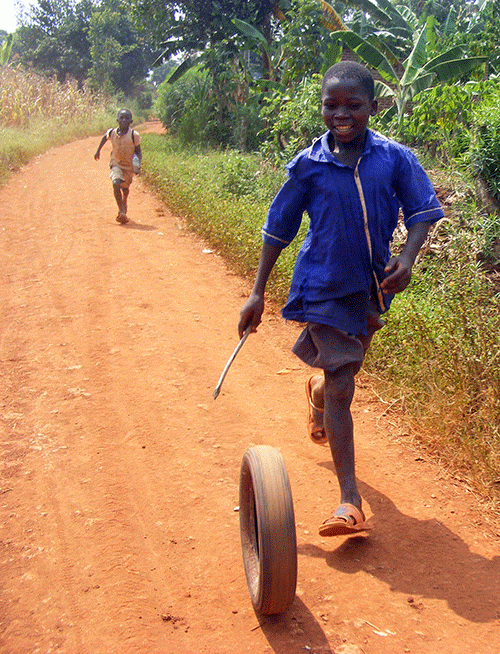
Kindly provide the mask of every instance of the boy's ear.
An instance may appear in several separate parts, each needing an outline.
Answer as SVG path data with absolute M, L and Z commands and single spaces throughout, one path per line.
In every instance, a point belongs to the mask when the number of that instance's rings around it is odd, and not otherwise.
M 371 116 L 375 116 L 377 112 L 378 108 L 378 101 L 375 99 L 374 99 L 371 104 L 371 108 L 370 113 Z

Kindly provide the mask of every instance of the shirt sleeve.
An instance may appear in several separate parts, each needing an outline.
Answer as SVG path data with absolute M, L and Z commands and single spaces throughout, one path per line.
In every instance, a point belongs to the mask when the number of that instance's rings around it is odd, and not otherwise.
M 409 149 L 405 148 L 401 153 L 400 161 L 397 167 L 398 175 L 395 186 L 397 196 L 403 212 L 405 226 L 408 228 L 419 222 L 435 222 L 445 215 L 438 200 L 435 191 L 429 178 L 415 156 Z
M 263 241 L 267 244 L 283 249 L 293 241 L 299 230 L 307 202 L 307 190 L 303 182 L 301 182 L 297 174 L 295 161 L 288 166 L 289 177 L 276 196 L 271 205 L 262 232 Z

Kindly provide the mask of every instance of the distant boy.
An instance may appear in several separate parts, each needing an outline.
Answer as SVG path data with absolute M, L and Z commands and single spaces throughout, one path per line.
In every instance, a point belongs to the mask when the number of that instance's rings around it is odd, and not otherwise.
M 118 127 L 107 130 L 102 139 L 94 156 L 95 160 L 99 160 L 101 149 L 108 139 L 111 140 L 112 148 L 110 158 L 110 177 L 112 181 L 114 195 L 118 208 L 117 222 L 123 224 L 128 223 L 127 210 L 127 203 L 130 186 L 132 182 L 134 172 L 139 173 L 142 156 L 140 144 L 140 135 L 132 129 L 129 129 L 132 122 L 132 112 L 127 109 L 121 109 L 117 116 Z
M 321 112 L 328 131 L 309 147 L 298 154 L 288 166 L 289 177 L 271 205 L 263 232 L 263 243 L 257 275 L 251 294 L 242 309 L 238 329 L 241 336 L 249 325 L 256 332 L 264 309 L 264 292 L 269 275 L 281 252 L 297 235 L 304 211 L 309 214 L 310 226 L 296 261 L 288 301 L 282 312 L 284 318 L 307 324 L 293 348 L 296 355 L 314 368 L 322 369 L 322 374 L 309 376 L 306 385 L 309 436 L 317 444 L 329 443 L 340 488 L 340 505 L 319 527 L 320 536 L 334 536 L 359 532 L 368 528 L 356 479 L 352 415 L 350 409 L 355 387 L 354 378 L 361 366 L 373 335 L 384 323 L 379 316 L 388 309 L 394 294 L 403 291 L 410 281 L 413 264 L 432 224 L 442 217 L 443 213 L 429 178 L 409 149 L 368 129 L 369 118 L 377 112 L 373 78 L 366 68 L 357 63 L 345 61 L 328 68 L 322 83 Z M 398 256 L 391 256 L 389 247 L 401 207 L 408 233 L 406 243 Z

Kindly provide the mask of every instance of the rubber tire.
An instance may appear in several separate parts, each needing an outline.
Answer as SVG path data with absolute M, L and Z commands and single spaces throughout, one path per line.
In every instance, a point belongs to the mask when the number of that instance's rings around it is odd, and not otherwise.
M 249 448 L 245 453 L 242 461 L 240 473 L 239 501 L 240 529 L 243 559 L 247 582 L 253 606 L 258 613 L 268 615 L 283 613 L 293 602 L 295 597 L 297 577 L 297 550 L 295 520 L 290 486 L 284 460 L 280 452 L 274 447 L 260 445 Z

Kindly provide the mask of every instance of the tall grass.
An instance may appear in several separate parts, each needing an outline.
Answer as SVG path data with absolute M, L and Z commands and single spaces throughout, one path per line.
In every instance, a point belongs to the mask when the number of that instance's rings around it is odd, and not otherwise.
M 4 182 L 10 175 L 35 156 L 53 146 L 59 145 L 88 135 L 102 133 L 106 127 L 115 124 L 116 119 L 117 105 L 91 93 L 89 89 L 79 89 L 75 81 L 70 80 L 63 84 L 34 73 L 4 64 L 0 69 L 0 183 Z
M 452 470 L 465 477 L 498 507 L 500 498 L 500 299 L 477 261 L 478 237 L 473 230 L 461 232 L 462 226 L 475 220 L 462 216 L 446 226 L 448 246 L 437 252 L 432 248 L 416 265 L 411 286 L 395 299 L 387 318 L 387 325 L 375 338 L 365 364 L 365 370 L 380 394 L 397 407 L 411 436 L 422 442 Z M 186 218 L 189 228 L 202 236 L 225 257 L 236 272 L 253 277 L 261 245 L 260 231 L 272 198 L 284 179 L 284 174 L 268 168 L 254 155 L 180 150 L 169 136 L 145 135 L 143 143 L 145 177 L 158 191 L 173 210 Z M 306 227 L 304 223 L 301 235 L 281 256 L 268 286 L 268 296 L 280 303 L 285 299 L 297 251 Z
M 500 476 L 500 299 L 484 271 L 478 263 L 469 237 L 463 235 L 450 243 L 445 256 L 425 259 L 416 268 L 414 281 L 405 292 L 396 298 L 389 314 L 387 326 L 375 340 L 366 362 L 367 372 L 377 379 L 378 386 L 404 413 L 413 435 L 456 471 L 474 480 L 483 491 L 494 499 L 500 500 L 497 483 Z
M 87 88 L 79 89 L 75 80 L 69 80 L 63 84 L 59 83 L 55 78 L 47 78 L 32 72 L 27 72 L 22 69 L 5 65 L 0 67 L 0 122 L 3 126 L 28 129 L 34 125 L 54 120 L 64 124 L 80 120 L 85 116 L 93 113 L 103 102 Z

